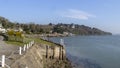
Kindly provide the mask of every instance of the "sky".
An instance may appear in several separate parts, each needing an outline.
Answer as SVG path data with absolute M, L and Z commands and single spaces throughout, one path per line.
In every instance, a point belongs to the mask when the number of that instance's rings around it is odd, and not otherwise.
M 34 22 L 40 24 L 46 24 L 50 23 L 50 22 L 55 24 L 58 23 L 73 23 L 82 25 L 86 25 L 92 27 L 96 27 L 105 31 L 112 32 L 114 34 L 120 34 L 120 0 L 0 0 L 0 16 L 4 17 L 8 19 L 13 22 L 17 22 L 24 23 Z

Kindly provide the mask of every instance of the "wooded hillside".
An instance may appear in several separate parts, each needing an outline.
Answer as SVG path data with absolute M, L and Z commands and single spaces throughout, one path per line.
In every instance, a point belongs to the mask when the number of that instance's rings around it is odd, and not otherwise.
M 94 28 L 83 25 L 73 24 L 65 24 L 61 23 L 55 24 L 49 23 L 48 25 L 44 25 L 32 23 L 24 23 L 12 22 L 7 19 L 3 17 L 0 17 L 0 23 L 2 23 L 3 27 L 7 29 L 8 28 L 19 28 L 19 27 L 23 29 L 25 32 L 25 33 L 30 34 L 30 33 L 37 34 L 41 34 L 46 33 L 47 34 L 51 33 L 55 33 L 55 32 L 63 34 L 64 32 L 71 33 L 79 35 L 110 35 L 113 33 L 103 31 L 97 28 Z

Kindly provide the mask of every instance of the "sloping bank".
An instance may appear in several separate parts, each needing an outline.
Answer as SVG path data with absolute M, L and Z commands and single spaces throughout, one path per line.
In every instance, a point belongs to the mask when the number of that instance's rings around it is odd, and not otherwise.
M 26 51 L 26 53 L 25 53 L 11 65 L 11 68 L 72 68 L 72 66 L 69 60 L 67 60 L 64 47 L 58 44 L 54 43 L 55 44 L 57 45 L 55 46 L 51 46 L 43 44 L 40 44 L 36 43 L 36 44 Z M 49 42 L 51 43 L 52 43 L 54 42 Z M 46 41 L 48 42 L 50 41 Z

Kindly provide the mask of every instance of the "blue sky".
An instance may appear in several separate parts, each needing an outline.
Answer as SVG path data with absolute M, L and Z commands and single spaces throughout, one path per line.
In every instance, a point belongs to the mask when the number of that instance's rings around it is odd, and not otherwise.
M 0 0 L 0 16 L 6 17 L 7 18 L 11 21 L 15 22 L 19 22 L 23 23 L 27 22 L 33 22 L 41 24 L 47 24 L 51 22 L 54 23 L 62 22 L 65 23 L 69 23 L 82 24 L 93 27 L 96 27 L 106 31 L 112 32 L 114 34 L 120 34 L 120 0 Z

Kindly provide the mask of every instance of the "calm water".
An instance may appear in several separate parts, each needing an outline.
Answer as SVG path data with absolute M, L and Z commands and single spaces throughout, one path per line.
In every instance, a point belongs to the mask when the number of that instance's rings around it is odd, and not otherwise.
M 65 42 L 67 51 L 67 54 L 71 54 L 70 55 L 70 56 L 68 55 L 68 56 L 70 59 L 72 61 L 78 65 L 78 66 L 80 65 L 84 67 L 85 68 L 120 68 L 120 36 L 75 36 L 73 37 L 66 37 L 62 38 L 64 37 L 51 38 L 50 40 L 57 42 L 59 42 L 60 39 L 63 38 Z

